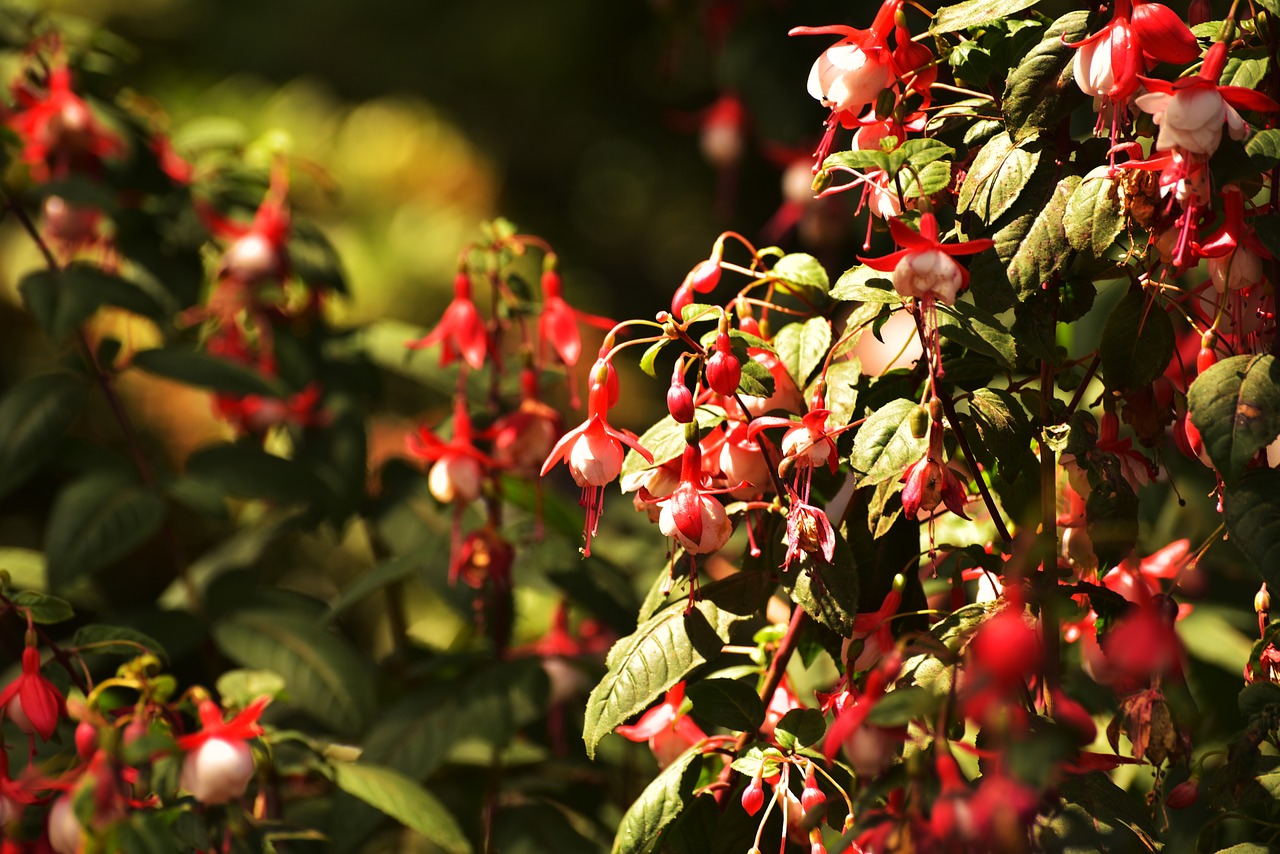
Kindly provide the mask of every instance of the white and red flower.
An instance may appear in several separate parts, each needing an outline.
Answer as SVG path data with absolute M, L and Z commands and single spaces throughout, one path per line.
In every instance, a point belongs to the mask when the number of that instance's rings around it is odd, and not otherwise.
M 229 721 L 224 721 L 222 710 L 213 701 L 205 700 L 200 703 L 198 710 L 201 721 L 201 731 L 177 738 L 178 747 L 186 752 L 180 776 L 180 787 L 191 793 L 200 802 L 211 805 L 227 803 L 242 796 L 254 774 L 255 766 L 249 741 L 261 735 L 263 731 L 257 720 L 271 698 L 263 696 Z

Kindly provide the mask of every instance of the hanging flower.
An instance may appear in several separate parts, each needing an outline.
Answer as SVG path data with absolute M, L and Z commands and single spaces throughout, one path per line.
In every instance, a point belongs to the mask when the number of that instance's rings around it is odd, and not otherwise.
M 681 712 L 685 694 L 685 684 L 682 680 L 667 691 L 662 702 L 646 711 L 635 724 L 616 727 L 615 733 L 633 742 L 647 741 L 660 767 L 669 764 L 689 747 L 708 737 L 695 722 Z
M 66 716 L 66 706 L 64 696 L 41 672 L 40 652 L 34 643 L 34 638 L 29 636 L 28 643 L 22 652 L 22 673 L 0 693 L 0 710 L 26 734 L 47 741 L 52 737 L 59 720 Z
M 407 438 L 408 451 L 413 456 L 433 463 L 428 476 L 428 486 L 433 496 L 442 503 L 465 505 L 479 498 L 485 468 L 496 467 L 497 463 L 479 451 L 473 444 L 471 423 L 464 398 L 460 397 L 455 402 L 452 439 L 446 443 L 424 426 Z
M 683 452 L 680 480 L 676 488 L 660 505 L 659 528 L 665 537 L 673 537 L 690 555 L 710 554 L 722 548 L 732 534 L 733 526 L 722 504 L 712 494 L 725 490 L 709 490 L 705 488 L 701 462 L 701 452 L 697 444 L 689 444 Z
M 888 223 L 891 234 L 902 249 L 882 258 L 858 258 L 861 262 L 878 271 L 891 273 L 895 289 L 901 297 L 937 301 L 947 305 L 954 304 L 957 294 L 968 286 L 969 274 L 965 268 L 954 261 L 954 257 L 976 254 L 995 245 L 992 239 L 979 239 L 956 244 L 944 244 L 939 241 L 937 220 L 932 213 L 927 212 L 922 215 L 918 234 L 899 219 L 890 219 Z
M 517 473 L 534 475 L 563 431 L 560 413 L 540 399 L 537 374 L 532 368 L 524 368 L 521 373 L 522 398 L 517 410 L 499 417 L 483 435 L 492 441 L 493 458 L 504 468 Z
M 796 491 L 788 486 L 789 504 L 785 537 L 784 541 L 787 547 L 782 568 L 784 572 L 789 570 L 793 562 L 803 560 L 803 555 L 820 555 L 828 565 L 834 560 L 835 535 L 834 530 L 825 512 L 819 508 L 804 502 Z
M 586 511 L 584 555 L 589 556 L 591 539 L 597 529 L 602 507 L 603 487 L 617 478 L 621 470 L 624 454 L 623 445 L 630 447 L 649 463 L 653 463 L 652 455 L 640 445 L 635 435 L 629 431 L 616 429 L 607 422 L 608 410 L 617 397 L 616 375 L 611 366 L 601 358 L 592 369 L 592 381 L 588 397 L 588 418 L 584 423 L 565 434 L 552 449 L 542 467 L 540 476 L 544 477 L 560 460 L 566 463 L 574 480 L 583 490 L 581 503 Z
M 101 160 L 123 153 L 123 145 L 118 137 L 102 128 L 85 101 L 73 91 L 71 72 L 62 59 L 49 70 L 43 94 L 33 90 L 25 80 L 18 80 L 13 93 L 20 110 L 7 118 L 6 123 L 19 137 L 23 144 L 21 158 L 31 167 L 32 175 L 37 181 L 64 178 L 77 171 L 95 173 L 101 170 Z
M 460 354 L 464 362 L 473 369 L 480 370 L 491 352 L 491 345 L 488 333 L 479 312 L 472 299 L 470 278 L 466 271 L 459 270 L 454 279 L 454 297 L 445 310 L 438 325 L 424 337 L 406 345 L 411 349 L 423 349 L 439 344 L 441 348 L 439 365 L 444 366 L 452 364 Z
M 807 85 L 808 93 L 833 111 L 833 117 L 850 127 L 856 124 L 858 116 L 894 79 L 893 57 L 888 42 L 889 31 L 894 27 L 896 13 L 901 6 L 901 0 L 887 0 L 881 6 L 870 28 L 865 31 L 842 25 L 812 27 L 797 27 L 790 30 L 788 35 L 836 35 L 842 38 L 822 53 L 812 66 Z
M 199 704 L 201 731 L 177 738 L 178 747 L 185 752 L 179 785 L 204 804 L 220 804 L 229 802 L 243 795 L 254 772 L 254 762 L 248 741 L 261 735 L 264 731 L 256 721 L 271 699 L 263 696 L 230 720 L 224 722 L 221 709 L 213 701 L 205 700 Z

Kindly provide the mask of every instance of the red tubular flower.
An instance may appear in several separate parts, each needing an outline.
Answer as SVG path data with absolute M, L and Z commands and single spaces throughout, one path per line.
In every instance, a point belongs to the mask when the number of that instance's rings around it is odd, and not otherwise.
M 922 214 L 918 233 L 897 219 L 888 220 L 889 229 L 897 244 L 903 248 L 887 256 L 869 259 L 859 257 L 860 262 L 878 271 L 891 273 L 895 289 L 903 298 L 934 299 L 947 305 L 954 304 L 956 295 L 968 286 L 969 274 L 965 268 L 954 261 L 955 257 L 975 254 L 994 246 L 992 239 L 979 239 L 956 244 L 942 244 L 938 238 L 938 225 L 932 213 Z
M 470 278 L 466 271 L 458 271 L 454 281 L 454 297 L 445 310 L 438 325 L 429 333 L 422 338 L 406 345 L 409 349 L 424 349 L 440 343 L 441 348 L 439 365 L 444 366 L 452 364 L 460 354 L 465 363 L 475 370 L 480 370 L 491 351 L 489 336 L 479 312 L 472 300 Z
M 898 612 L 905 587 L 905 578 L 901 575 L 896 575 L 891 588 L 876 611 L 867 613 L 860 613 L 855 616 L 852 634 L 848 643 L 859 641 L 863 642 L 862 650 L 854 660 L 846 662 L 847 666 L 854 671 L 867 670 L 879 663 L 885 653 L 893 649 L 892 619 Z M 843 655 L 848 656 L 847 644 Z
M 1215 287 L 1220 293 L 1226 290 L 1236 291 L 1251 287 L 1265 280 L 1262 261 L 1272 259 L 1272 255 L 1245 220 L 1244 196 L 1237 186 L 1223 187 L 1224 223 L 1201 243 L 1193 242 L 1193 248 L 1198 256 L 1209 259 L 1209 272 Z
M 1172 82 L 1139 76 L 1139 80 L 1151 91 L 1138 97 L 1136 102 L 1139 108 L 1151 114 L 1160 128 L 1155 148 L 1162 151 L 1178 147 L 1190 154 L 1208 156 L 1216 151 L 1221 139 L 1223 124 L 1228 124 L 1232 139 L 1242 139 L 1248 132 L 1248 127 L 1236 109 L 1264 112 L 1280 112 L 1280 104 L 1260 92 L 1242 87 L 1217 85 L 1227 59 L 1228 45 L 1219 41 L 1211 46 L 1205 57 L 1199 74 Z
M 207 205 L 199 206 L 198 211 L 213 235 L 230 242 L 220 261 L 217 276 L 219 280 L 229 280 L 242 287 L 271 281 L 282 282 L 289 277 L 291 267 L 286 249 L 291 227 L 291 214 L 287 202 L 289 179 L 287 168 L 279 164 L 272 168 L 269 187 L 250 224 L 246 225 L 232 221 Z
M 428 478 L 431 494 L 442 503 L 468 504 L 479 497 L 484 468 L 496 467 L 497 463 L 478 450 L 473 444 L 471 424 L 464 399 L 460 397 L 455 401 L 452 439 L 446 443 L 424 426 L 407 438 L 407 449 L 413 456 L 433 463 Z
M 964 484 L 954 470 L 943 462 L 943 431 L 940 423 L 935 422 L 930 428 L 930 445 L 927 455 L 907 468 L 901 479 L 904 484 L 901 495 L 904 516 L 915 520 L 922 512 L 927 515 L 932 514 L 940 504 L 964 519 L 970 518 L 965 514 L 966 492 Z
M 121 141 L 100 126 L 85 101 L 73 91 L 71 74 L 64 62 L 59 62 L 49 71 L 44 94 L 36 94 L 21 79 L 14 87 L 14 96 L 21 110 L 8 118 L 6 122 L 23 141 L 22 159 L 31 167 L 33 177 L 39 181 L 65 177 L 75 171 L 97 172 L 104 158 L 120 154 L 124 148 Z
M 541 281 L 543 305 L 538 321 L 539 337 L 543 362 L 548 342 L 563 363 L 570 367 L 576 364 L 581 354 L 581 338 L 574 311 L 563 298 L 560 274 L 554 269 L 545 269 L 542 274 Z
M 201 701 L 198 709 L 201 720 L 201 731 L 177 738 L 178 747 L 186 752 L 181 773 L 180 786 L 190 792 L 202 803 L 211 804 L 226 803 L 242 796 L 255 769 L 252 754 L 247 742 L 264 733 L 257 720 L 271 698 L 263 696 L 229 721 L 224 721 L 219 706 L 208 700 Z
M 892 83 L 895 70 L 887 36 L 895 23 L 896 12 L 901 8 L 901 0 L 884 0 L 869 30 L 861 30 L 841 25 L 792 28 L 787 35 L 836 35 L 843 38 L 825 50 L 812 67 L 807 83 L 809 93 L 832 110 L 834 119 L 849 127 L 855 126 L 862 110 L 875 101 L 880 92 Z
M 499 417 L 483 435 L 493 442 L 493 457 L 501 466 L 514 472 L 532 475 L 536 473 L 562 432 L 562 421 L 558 411 L 540 400 L 537 375 L 534 370 L 525 367 L 521 374 L 522 400 L 516 411 Z
M 22 659 L 22 673 L 0 693 L 0 710 L 24 732 L 33 737 L 37 736 L 46 741 L 51 738 L 57 726 L 58 721 L 66 715 L 65 699 L 58 689 L 42 674 L 39 649 L 30 642 L 24 649 Z
M 711 494 L 725 490 L 708 490 L 703 487 L 704 477 L 701 466 L 701 452 L 698 444 L 686 445 L 682 459 L 682 469 L 678 486 L 661 504 L 659 527 L 664 536 L 672 537 L 690 554 L 710 554 L 723 547 L 732 533 L 733 527 L 722 504 Z
M 616 375 L 609 364 L 602 359 L 594 365 L 588 399 L 588 418 L 584 423 L 565 434 L 552 449 L 542 467 L 540 476 L 545 477 L 555 464 L 563 460 L 577 484 L 583 488 L 581 503 L 586 511 L 584 555 L 589 556 L 591 539 L 596 531 L 602 507 L 603 487 L 617 478 L 621 470 L 624 454 L 623 445 L 630 447 L 649 463 L 653 463 L 652 455 L 640 445 L 635 435 L 629 431 L 616 429 L 607 423 L 608 409 L 617 398 Z
M 732 396 L 737 389 L 742 375 L 741 363 L 732 351 L 728 333 L 723 331 L 718 334 L 713 351 L 706 361 L 705 370 L 707 385 L 716 393 L 725 396 Z
M 695 722 L 680 713 L 685 694 L 685 684 L 682 680 L 667 691 L 662 702 L 646 711 L 635 724 L 616 727 L 615 732 L 622 737 L 635 742 L 647 741 L 660 766 L 666 766 L 689 747 L 708 737 Z

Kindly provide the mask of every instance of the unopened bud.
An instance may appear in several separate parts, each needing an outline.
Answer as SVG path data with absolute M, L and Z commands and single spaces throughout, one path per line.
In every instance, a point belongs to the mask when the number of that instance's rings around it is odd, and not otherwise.
M 1255 612 L 1259 614 L 1265 614 L 1270 612 L 1271 601 L 1268 589 L 1264 582 L 1255 596 L 1254 603 Z
M 762 781 L 759 776 L 755 776 L 749 785 L 743 792 L 741 799 L 742 806 L 749 816 L 755 816 L 763 806 L 764 798 L 764 794 Z
M 1165 800 L 1167 806 L 1174 809 L 1184 809 L 1194 804 L 1199 798 L 1198 781 L 1194 778 L 1190 778 L 1171 790 Z
M 673 419 L 678 422 L 687 424 L 694 421 L 695 413 L 695 407 L 692 393 L 686 385 L 676 376 L 673 380 L 666 397 L 668 409 Z
M 814 812 L 825 805 L 826 797 L 819 787 L 817 781 L 816 776 L 812 771 L 805 777 L 805 783 L 801 798 L 802 807 L 806 813 Z
M 1211 4 L 1208 0 L 1192 0 L 1189 6 L 1187 16 L 1187 24 L 1192 27 L 1213 20 L 1213 12 Z
M 728 333 L 722 332 L 718 334 L 714 352 L 706 361 L 705 371 L 708 386 L 718 394 L 726 396 L 733 395 L 741 381 L 742 366 L 731 350 Z
M 924 408 L 917 406 L 913 410 L 910 416 L 910 424 L 912 436 L 917 439 L 922 439 L 927 435 L 929 420 L 929 414 Z
M 96 728 L 86 720 L 77 725 L 74 736 L 77 753 L 80 758 L 87 761 L 96 751 L 98 746 L 98 733 Z
M 892 89 L 886 88 L 880 92 L 875 101 L 875 112 L 877 117 L 886 118 L 892 115 L 897 105 L 897 93 Z
M 1201 348 L 1198 353 L 1196 363 L 1197 373 L 1202 374 L 1211 368 L 1217 361 L 1216 351 L 1210 347 L 1206 346 Z
M 811 186 L 812 189 L 815 194 L 820 194 L 830 188 L 833 182 L 833 177 L 830 171 L 825 169 L 815 173 Z

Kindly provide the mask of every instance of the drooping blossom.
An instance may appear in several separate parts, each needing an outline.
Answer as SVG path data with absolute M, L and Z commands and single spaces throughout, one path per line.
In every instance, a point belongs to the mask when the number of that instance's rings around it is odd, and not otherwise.
M 929 517 L 941 505 L 962 518 L 969 519 L 965 512 L 966 494 L 964 483 L 957 474 L 944 460 L 944 432 L 941 422 L 933 422 L 929 429 L 929 446 L 925 456 L 908 467 L 902 477 L 903 486 L 901 499 L 904 515 L 909 519 L 918 519 L 922 513 Z
M 847 667 L 854 672 L 869 670 L 894 648 L 892 621 L 901 605 L 905 587 L 905 578 L 900 574 L 895 576 L 891 588 L 875 611 L 855 615 L 851 637 L 845 641 L 843 652 Z M 856 648 L 857 656 L 849 658 Z M 854 645 L 861 644 L 860 650 Z
M 784 542 L 787 548 L 782 568 L 784 572 L 789 570 L 794 562 L 804 560 L 803 555 L 820 556 L 828 565 L 834 560 L 835 536 L 834 530 L 825 512 L 821 509 L 805 502 L 795 490 L 787 486 L 789 501 Z
M 564 461 L 576 483 L 583 489 L 581 503 L 586 511 L 584 555 L 590 555 L 590 542 L 597 529 L 602 508 L 603 488 L 619 476 L 624 456 L 624 446 L 630 447 L 649 463 L 653 463 L 652 455 L 640 445 L 637 438 L 630 431 L 615 429 L 607 421 L 608 410 L 617 397 L 617 381 L 611 365 L 600 358 L 592 369 L 588 401 L 588 416 L 585 422 L 564 435 L 551 450 L 541 469 L 540 476 L 544 477 L 559 461 Z
M 1272 255 L 1245 219 L 1244 195 L 1237 186 L 1231 185 L 1224 188 L 1221 193 L 1224 209 L 1224 223 L 1202 242 L 1193 243 L 1196 255 L 1207 259 L 1210 278 L 1219 294 L 1247 289 L 1266 281 L 1263 262 L 1272 260 Z
M 906 738 L 906 727 L 885 728 L 868 722 L 867 718 L 876 705 L 884 696 L 889 685 L 896 679 L 902 663 L 902 656 L 894 654 L 885 658 L 879 666 L 868 674 L 864 689 L 851 704 L 847 704 L 837 714 L 828 731 L 823 744 L 823 752 L 830 760 L 841 750 L 859 777 L 872 780 L 887 769 L 897 756 L 897 747 Z
M 927 212 L 921 216 L 919 233 L 913 230 L 899 219 L 890 219 L 888 223 L 891 234 L 901 249 L 887 256 L 876 258 L 858 258 L 862 263 L 878 271 L 891 273 L 895 290 L 902 297 L 953 305 L 958 293 L 969 285 L 969 272 L 954 260 L 955 257 L 975 254 L 994 246 L 992 239 L 980 239 L 960 243 L 944 244 L 939 239 L 938 225 L 933 213 Z
M 460 270 L 454 278 L 454 297 L 446 308 L 437 326 L 425 336 L 406 345 L 410 349 L 425 349 L 437 344 L 441 346 L 439 363 L 442 367 L 452 364 L 460 355 L 463 361 L 474 370 L 480 370 L 491 351 L 489 336 L 483 320 L 472 299 L 470 275 L 464 270 Z
M 682 680 L 667 691 L 662 702 L 646 711 L 634 724 L 616 727 L 615 732 L 622 737 L 635 742 L 647 741 L 654 756 L 660 766 L 668 765 L 688 748 L 707 738 L 706 733 L 689 717 L 681 713 L 685 692 L 685 684 Z
M 672 537 L 691 555 L 709 554 L 721 549 L 732 534 L 733 526 L 721 502 L 714 497 L 714 493 L 725 491 L 706 489 L 701 464 L 701 452 L 697 444 L 688 444 L 683 452 L 680 479 L 674 491 L 660 503 L 659 528 L 664 536 Z
M 1268 112 L 1280 111 L 1280 105 L 1269 97 L 1252 89 L 1235 86 L 1219 86 L 1218 82 L 1228 57 L 1228 44 L 1219 42 L 1211 46 L 1197 75 L 1181 78 L 1173 82 L 1139 76 L 1140 81 L 1151 91 L 1136 98 L 1137 107 L 1151 114 L 1159 129 L 1155 149 L 1162 151 L 1177 147 L 1189 154 L 1208 157 L 1216 151 L 1221 140 L 1223 125 L 1227 125 L 1233 139 L 1243 139 L 1250 129 L 1237 110 Z
M 1139 76 L 1160 62 L 1182 65 L 1194 61 L 1200 53 L 1196 40 L 1187 25 L 1169 8 L 1159 3 L 1136 0 L 1117 0 L 1113 7 L 1111 20 L 1099 31 L 1077 42 L 1063 42 L 1076 50 L 1073 65 L 1075 80 L 1084 93 L 1093 97 L 1099 117 L 1098 130 L 1109 125 L 1113 143 L 1127 118 L 1129 101 L 1142 85 Z
M 532 475 L 536 473 L 564 429 L 559 411 L 540 400 L 537 372 L 530 368 L 524 368 L 520 374 L 521 400 L 517 409 L 500 417 L 483 434 L 492 444 L 493 456 L 500 466 L 515 473 Z
M 470 417 L 467 411 L 465 399 L 460 396 L 455 403 L 452 438 L 446 443 L 424 425 L 415 433 L 409 435 L 406 443 L 411 456 L 433 463 L 428 475 L 428 486 L 433 496 L 442 503 L 464 505 L 476 500 L 480 494 L 485 469 L 497 466 L 496 462 L 477 449 L 474 444 Z
M 76 172 L 98 173 L 104 158 L 121 155 L 124 145 L 116 135 L 103 128 L 85 101 L 74 91 L 71 73 L 64 60 L 58 58 L 49 70 L 42 92 L 31 86 L 28 80 L 21 78 L 13 85 L 13 95 L 19 109 L 7 118 L 6 123 L 18 136 L 23 144 L 21 156 L 31 169 L 33 177 L 38 181 L 64 178 Z
M 222 710 L 210 700 L 203 700 L 198 707 L 201 724 L 200 731 L 179 737 L 177 741 L 178 747 L 185 752 L 179 785 L 203 803 L 212 805 L 227 803 L 243 795 L 254 772 L 254 760 L 248 742 L 264 733 L 257 720 L 270 701 L 270 697 L 261 697 L 228 721 L 224 721 Z
M 21 674 L 0 691 L 0 710 L 22 731 L 32 737 L 47 741 L 51 738 L 59 722 L 66 714 L 65 699 L 59 690 L 42 674 L 39 648 L 35 646 L 33 637 L 23 649 Z

